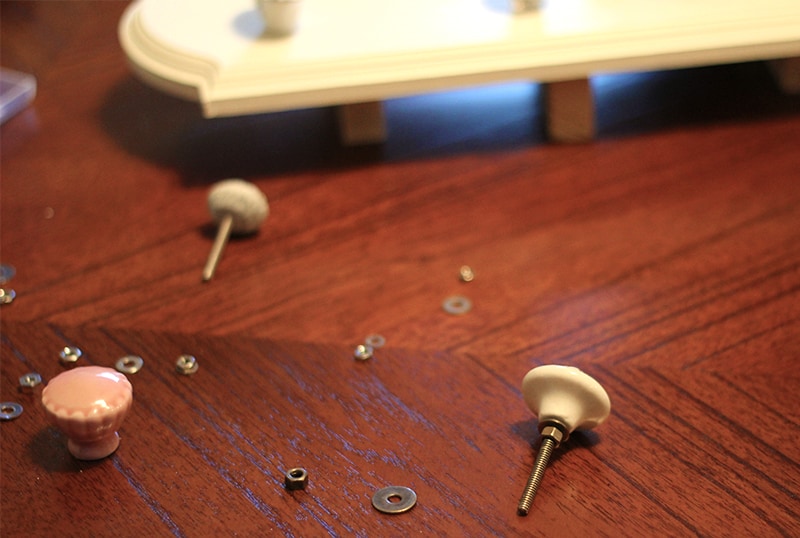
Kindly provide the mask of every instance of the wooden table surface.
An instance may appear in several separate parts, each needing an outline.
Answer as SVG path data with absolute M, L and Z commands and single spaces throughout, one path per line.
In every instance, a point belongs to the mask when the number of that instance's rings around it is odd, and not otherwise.
M 585 145 L 552 145 L 543 141 L 539 86 L 522 83 L 392 100 L 386 104 L 390 138 L 381 147 L 343 148 L 337 142 L 334 110 L 301 110 L 247 118 L 204 120 L 196 106 L 161 94 L 133 78 L 115 36 L 124 2 L 1 2 L 2 66 L 36 75 L 39 92 L 32 106 L 2 126 L 1 262 L 16 267 L 14 304 L 1 306 L 1 400 L 22 403 L 24 414 L 0 425 L 1 536 L 656 536 L 800 536 L 800 97 L 780 94 L 763 63 L 597 78 L 598 139 Z M 84 350 L 79 365 L 112 365 L 124 354 L 142 355 L 145 368 L 130 377 L 135 393 L 116 454 L 96 462 L 80 462 L 68 455 L 63 435 L 46 424 L 40 390 L 21 391 L 18 376 L 35 370 L 47 381 L 63 370 L 57 352 L 68 344 Z M 528 518 L 516 515 L 516 505 L 533 462 L 537 421 L 521 399 L 520 380 L 531 367 L 548 363 L 576 365 L 603 383 L 612 401 L 611 417 L 594 431 L 573 435 L 552 460 Z M 213 281 L 201 284 L 201 270 L 214 236 L 205 201 L 212 182 L 239 176 L 256 183 L 270 198 L 271 214 L 258 236 L 230 242 Z M 369 502 L 375 489 L 400 484 L 415 489 L 419 503 L 405 515 L 382 515 Z M 353 348 L 373 332 L 387 339 L 369 362 L 353 360 Z M 307 468 L 311 479 L 305 491 L 285 491 L 282 474 L 295 465 Z M 440 304 L 451 295 L 467 296 L 474 308 L 462 317 L 446 314 Z M 178 376 L 173 365 L 182 352 L 196 355 L 201 367 L 194 376 Z M 457 271 L 465 263 L 475 270 L 474 282 L 460 282 Z

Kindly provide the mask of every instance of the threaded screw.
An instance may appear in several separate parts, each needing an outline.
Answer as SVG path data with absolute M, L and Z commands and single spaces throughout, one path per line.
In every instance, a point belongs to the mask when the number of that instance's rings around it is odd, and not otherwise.
M 541 431 L 541 440 L 539 449 L 535 460 L 533 469 L 529 477 L 518 505 L 517 512 L 519 516 L 526 516 L 528 513 L 543 477 L 546 468 L 553 452 L 560 444 L 565 435 L 558 425 L 545 425 Z

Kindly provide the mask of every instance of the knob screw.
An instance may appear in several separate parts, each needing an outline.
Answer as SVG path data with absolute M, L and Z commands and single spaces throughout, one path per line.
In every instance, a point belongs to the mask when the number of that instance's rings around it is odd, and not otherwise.
M 253 184 L 240 179 L 229 179 L 216 183 L 208 194 L 208 207 L 213 219 L 218 225 L 218 231 L 206 264 L 203 270 L 203 281 L 209 281 L 213 276 L 224 249 L 231 234 L 245 235 L 257 232 L 261 224 L 267 217 L 269 213 L 268 201 L 265 195 Z
M 554 365 L 547 365 L 532 369 L 525 376 L 522 383 L 522 392 L 527 405 L 539 419 L 540 447 L 532 470 L 517 508 L 518 515 L 527 516 L 553 451 L 569 438 L 570 433 L 576 429 L 591 429 L 603 422 L 608 417 L 610 410 L 610 401 L 606 392 L 596 380 L 574 367 Z

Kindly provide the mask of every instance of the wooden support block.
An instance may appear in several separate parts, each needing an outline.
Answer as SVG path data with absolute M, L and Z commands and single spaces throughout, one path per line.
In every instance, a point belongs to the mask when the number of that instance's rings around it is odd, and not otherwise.
M 544 84 L 545 96 L 545 112 L 548 138 L 555 142 L 578 143 L 592 140 L 595 134 L 594 107 L 592 91 L 589 79 L 583 78 L 567 81 L 551 82 Z
M 340 139 L 343 145 L 350 146 L 383 143 L 386 139 L 387 134 L 385 118 L 382 101 L 348 104 L 337 107 L 337 112 L 339 127 Z
M 777 59 L 769 62 L 771 70 L 779 86 L 784 93 L 791 94 L 800 94 L 800 57 L 794 57 L 792 58 Z

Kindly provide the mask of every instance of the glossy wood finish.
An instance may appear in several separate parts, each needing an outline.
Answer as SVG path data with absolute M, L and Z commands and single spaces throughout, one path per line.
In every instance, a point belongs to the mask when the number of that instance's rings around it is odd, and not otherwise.
M 596 79 L 598 140 L 583 145 L 546 145 L 541 138 L 540 89 L 524 83 L 388 101 L 389 137 L 384 147 L 341 149 L 333 110 L 307 110 L 248 118 L 203 120 L 194 106 L 157 93 L 133 79 L 116 42 L 115 25 L 126 4 L 113 2 L 1 2 L 3 66 L 36 74 L 40 91 L 32 107 L 2 126 L 1 257 L 17 268 L 15 303 L 2 307 L 0 400 L 22 402 L 25 414 L 1 425 L 2 536 L 18 536 L 428 535 L 787 536 L 799 534 L 800 384 L 800 99 L 779 93 L 763 64 Z M 63 369 L 56 355 L 65 344 L 83 348 L 81 363 L 109 366 L 128 352 L 145 357 L 145 368 L 132 376 L 134 405 L 121 429 L 120 450 L 100 462 L 79 462 L 68 455 L 63 437 L 47 425 L 38 394 L 20 391 L 17 377 L 36 370 L 48 381 Z M 527 519 L 514 511 L 534 457 L 536 422 L 522 401 L 519 384 L 527 369 L 546 362 L 577 365 L 601 381 L 613 401 L 610 420 L 588 434 L 575 434 L 554 458 Z M 269 195 L 272 213 L 258 236 L 230 242 L 213 281 L 201 284 L 201 270 L 214 236 L 204 199 L 212 182 L 232 175 L 252 180 Z M 392 517 L 376 512 L 369 502 L 374 490 L 390 484 L 411 486 L 420 498 L 413 511 Z M 367 363 L 352 360 L 353 347 L 375 331 L 388 340 Z M 283 471 L 296 465 L 309 469 L 309 489 L 292 493 L 283 490 Z M 474 308 L 465 316 L 447 316 L 439 304 L 454 293 L 470 297 Z M 191 378 L 177 375 L 173 364 L 181 352 L 197 355 L 201 369 Z M 462 263 L 474 267 L 474 282 L 457 279 Z

